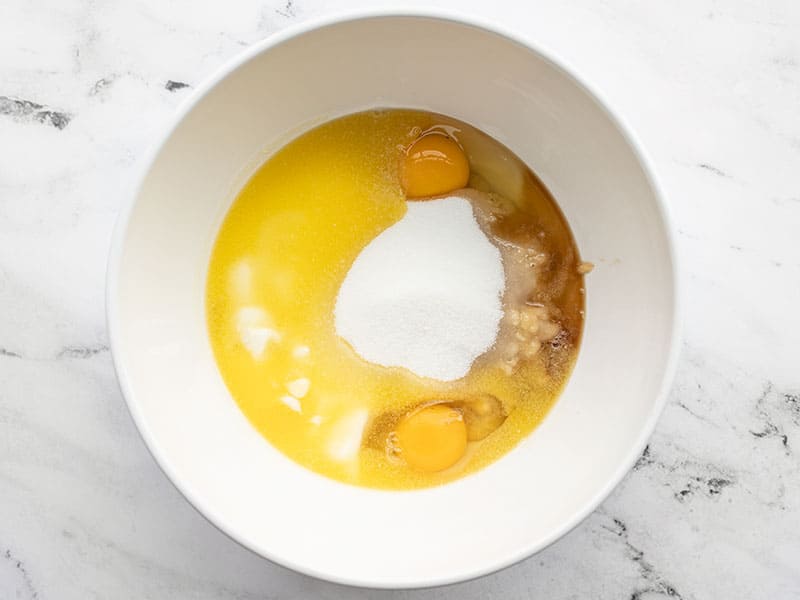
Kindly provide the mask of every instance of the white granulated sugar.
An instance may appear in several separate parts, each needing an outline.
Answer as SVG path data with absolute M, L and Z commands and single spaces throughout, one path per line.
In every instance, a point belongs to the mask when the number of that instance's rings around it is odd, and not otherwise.
M 377 236 L 357 257 L 340 288 L 335 309 L 335 325 L 337 332 L 365 360 L 385 366 L 405 367 L 418 375 L 446 381 L 461 378 L 467 374 L 474 360 L 494 344 L 502 314 L 502 295 L 506 284 L 500 252 L 487 238 L 475 220 L 470 202 L 462 198 L 450 197 L 443 199 L 408 203 L 408 211 L 401 220 Z

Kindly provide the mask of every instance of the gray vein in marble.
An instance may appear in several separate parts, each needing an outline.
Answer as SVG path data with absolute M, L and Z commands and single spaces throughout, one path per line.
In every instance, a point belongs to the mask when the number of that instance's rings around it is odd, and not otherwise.
M 164 86 L 167 91 L 174 92 L 191 86 L 188 83 L 180 82 L 181 81 L 168 80 Z
M 610 517 L 612 524 L 608 525 L 601 525 L 601 527 L 618 538 L 623 544 L 626 558 L 636 566 L 642 584 L 636 586 L 629 596 L 629 600 L 642 600 L 653 595 L 684 600 L 684 598 L 668 580 L 663 576 L 652 562 L 646 557 L 645 552 L 631 541 L 627 525 L 620 518 Z M 606 514 L 604 509 L 598 509 L 599 514 Z
M 98 344 L 94 345 L 71 345 L 65 346 L 58 351 L 52 356 L 34 356 L 24 355 L 6 348 L 0 347 L 0 357 L 4 357 L 24 360 L 29 361 L 38 361 L 42 362 L 62 360 L 63 359 L 88 359 L 103 353 L 109 352 L 109 347 L 104 344 Z
M 647 444 L 644 449 L 641 455 L 636 462 L 633 467 L 634 471 L 641 469 L 654 464 L 655 460 L 653 456 L 651 455 L 650 444 Z
M 69 123 L 72 117 L 69 113 L 48 108 L 43 105 L 27 100 L 5 96 L 0 96 L 0 115 L 7 116 L 19 122 L 36 122 L 52 126 L 62 131 Z
M 723 489 L 735 484 L 735 481 L 724 477 L 713 477 L 707 478 L 700 476 L 693 476 L 687 480 L 682 489 L 674 493 L 674 498 L 680 502 L 685 502 L 691 499 L 695 494 L 700 493 L 704 494 L 710 498 L 720 495 Z
M 784 393 L 783 397 L 785 401 L 789 407 L 796 425 L 800 425 L 800 395 L 793 393 Z
M 771 382 L 766 382 L 764 393 L 756 399 L 756 409 L 759 415 L 768 422 L 773 419 L 777 410 L 779 419 L 788 418 L 794 426 L 800 427 L 800 394 L 793 391 L 777 391 Z
M 713 427 L 719 427 L 719 425 L 710 419 L 696 412 L 686 404 L 682 401 L 678 401 L 674 404 L 684 410 L 692 416 L 699 420 L 704 422 Z
M 719 168 L 707 163 L 698 163 L 696 166 L 707 171 L 715 175 L 726 178 L 732 178 L 732 176 Z
M 103 77 L 96 81 L 89 92 L 89 96 L 94 96 L 98 94 L 108 87 L 113 83 L 116 78 L 115 76 L 109 76 L 107 77 Z
M 287 18 L 292 18 L 296 17 L 296 12 L 293 0 L 287 0 L 282 8 L 276 8 L 275 12 L 280 15 Z
M 33 581 L 22 561 L 15 557 L 11 550 L 7 549 L 1 554 L 5 563 L 11 567 L 15 572 L 19 580 L 21 585 L 17 587 L 17 592 L 15 596 L 17 600 L 37 600 L 39 596 L 38 592 L 34 585 Z M 21 592 L 25 595 L 20 595 Z
M 784 399 L 789 408 L 790 415 L 796 410 L 798 413 L 798 417 L 793 418 L 794 424 L 797 425 L 800 418 L 800 407 L 796 406 L 798 396 L 791 394 L 776 394 L 771 384 L 767 384 L 762 395 L 757 398 L 756 403 L 756 411 L 764 426 L 758 431 L 751 429 L 749 431 L 752 436 L 758 439 L 770 439 L 774 438 L 780 441 L 787 455 L 791 454 L 788 435 L 785 431 L 783 426 L 776 424 L 773 415 L 774 402 L 771 408 L 769 400 L 771 395 Z M 778 403 L 778 409 L 780 409 L 780 403 Z
M 684 229 L 678 228 L 677 230 L 679 235 L 687 239 L 694 241 L 700 241 L 703 239 L 699 236 Z
M 751 435 L 759 439 L 767 437 L 776 437 L 780 439 L 783 446 L 789 451 L 788 436 L 781 431 L 776 425 L 768 421 L 765 424 L 765 428 L 761 431 L 750 431 Z
M 72 358 L 83 359 L 90 358 L 98 354 L 108 352 L 110 347 L 102 344 L 91 346 L 67 346 L 57 353 L 56 358 Z
M 641 469 L 650 465 L 664 471 L 671 476 L 664 484 L 677 490 L 673 492 L 674 498 L 681 503 L 691 500 L 699 493 L 710 499 L 720 495 L 725 488 L 734 485 L 736 481 L 735 477 L 714 464 L 708 463 L 701 463 L 688 457 L 679 460 L 672 465 L 652 457 L 652 451 L 648 451 L 648 457 L 641 457 L 637 463 L 636 468 Z

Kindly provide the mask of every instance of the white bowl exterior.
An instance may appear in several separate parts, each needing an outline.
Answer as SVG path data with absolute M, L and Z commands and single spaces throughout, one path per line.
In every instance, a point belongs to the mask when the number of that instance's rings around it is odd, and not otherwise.
M 674 355 L 676 313 L 674 268 L 669 236 L 657 190 L 630 138 L 583 86 L 539 53 L 490 31 L 455 21 L 415 16 L 380 16 L 325 25 L 256 51 L 195 99 L 156 155 L 121 232 L 116 260 L 110 267 L 109 316 L 115 360 L 130 408 L 154 455 L 180 489 L 207 517 L 237 540 L 281 564 L 331 580 L 380 587 L 416 587 L 466 579 L 503 567 L 545 546 L 573 526 L 609 492 L 639 452 L 661 406 Z M 220 377 L 207 337 L 204 307 L 206 268 L 217 229 L 237 191 L 264 157 L 303 130 L 337 116 L 373 107 L 413 107 L 444 113 L 473 124 L 503 142 L 532 167 L 550 189 L 568 218 L 583 257 L 597 264 L 587 279 L 587 313 L 584 339 L 576 369 L 562 397 L 540 427 L 509 454 L 483 471 L 442 487 L 412 492 L 380 492 L 341 484 L 302 469 L 264 441 L 239 410 Z

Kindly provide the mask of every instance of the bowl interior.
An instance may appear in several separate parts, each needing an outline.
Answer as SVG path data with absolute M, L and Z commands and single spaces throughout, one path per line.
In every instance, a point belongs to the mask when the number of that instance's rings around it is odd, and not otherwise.
M 632 145 L 600 104 L 567 74 L 537 52 L 490 31 L 454 21 L 414 16 L 382 16 L 334 23 L 264 44 L 225 72 L 186 109 L 149 168 L 120 237 L 110 271 L 109 316 L 115 360 L 132 413 L 156 458 L 187 497 L 219 527 L 252 549 L 287 566 L 331 580 L 371 586 L 421 586 L 459 580 L 494 570 L 543 547 L 571 527 L 603 498 L 636 456 L 659 410 L 671 353 L 675 317 L 673 268 L 668 235 L 656 192 Z M 217 229 L 236 192 L 265 156 L 299 133 L 330 118 L 372 107 L 411 107 L 444 113 L 473 124 L 497 138 L 525 160 L 549 187 L 570 222 L 583 258 L 598 265 L 587 278 L 587 310 L 585 334 L 577 365 L 566 390 L 542 425 L 510 454 L 479 473 L 438 488 L 409 492 L 380 492 L 343 485 L 302 469 L 270 446 L 245 420 L 221 380 L 207 338 L 204 310 L 206 268 Z

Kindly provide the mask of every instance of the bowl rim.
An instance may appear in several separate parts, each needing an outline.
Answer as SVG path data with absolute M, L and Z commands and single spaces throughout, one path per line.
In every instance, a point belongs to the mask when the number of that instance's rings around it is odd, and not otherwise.
M 296 572 L 338 584 L 377 589 L 414 589 L 434 587 L 468 581 L 505 569 L 543 550 L 577 527 L 608 497 L 634 465 L 644 450 L 667 401 L 678 363 L 682 324 L 680 269 L 673 219 L 663 190 L 651 161 L 631 126 L 613 110 L 607 98 L 570 63 L 550 48 L 491 20 L 451 9 L 391 8 L 372 8 L 340 11 L 310 18 L 290 25 L 249 46 L 226 61 L 207 77 L 178 105 L 166 126 L 143 155 L 131 194 L 123 203 L 114 225 L 106 271 L 106 322 L 112 359 L 119 387 L 129 412 L 146 447 L 160 469 L 194 509 L 216 528 L 236 543 L 273 563 Z M 144 416 L 135 400 L 128 372 L 120 356 L 120 333 L 118 297 L 119 272 L 130 219 L 143 186 L 162 149 L 189 112 L 219 83 L 249 60 L 287 41 L 315 30 L 349 22 L 383 18 L 421 18 L 457 24 L 488 32 L 537 55 L 552 66 L 592 99 L 618 131 L 632 151 L 654 195 L 657 212 L 664 227 L 672 288 L 672 311 L 668 353 L 658 393 L 652 408 L 625 460 L 621 461 L 613 475 L 586 503 L 545 540 L 516 549 L 507 557 L 477 569 L 450 572 L 446 575 L 421 579 L 408 578 L 391 580 L 377 579 L 368 574 L 356 579 L 318 570 L 310 565 L 294 562 L 259 546 L 255 541 L 238 537 L 221 518 L 208 508 L 203 500 L 186 488 L 145 423 Z

